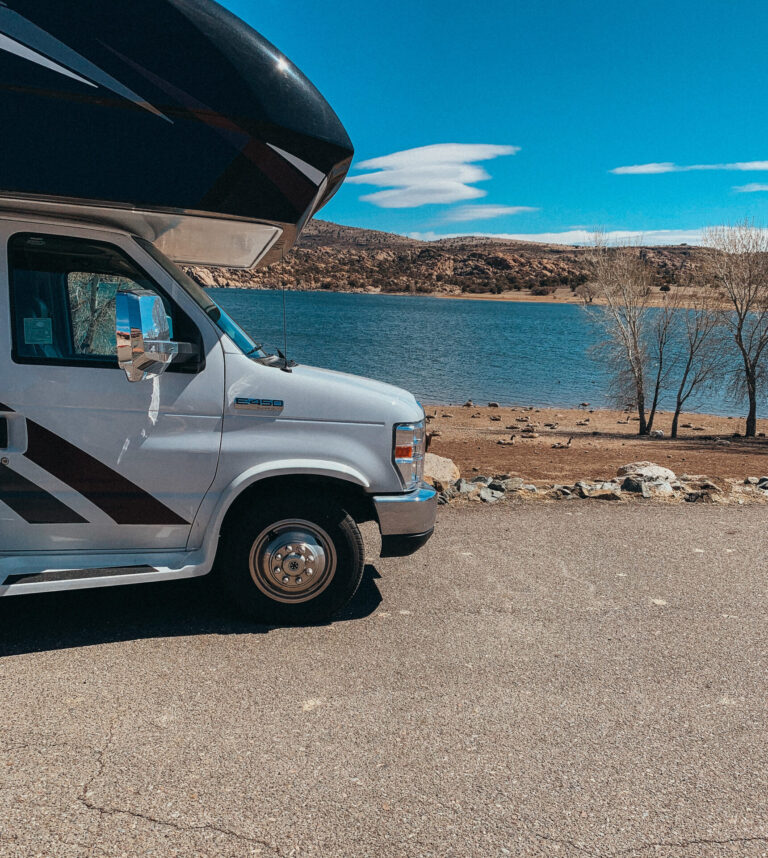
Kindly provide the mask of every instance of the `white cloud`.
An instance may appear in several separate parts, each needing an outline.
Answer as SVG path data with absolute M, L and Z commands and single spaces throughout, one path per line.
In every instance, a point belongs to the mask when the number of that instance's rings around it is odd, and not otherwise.
M 538 211 L 536 207 L 522 206 L 492 205 L 475 205 L 462 206 L 452 209 L 445 214 L 443 220 L 447 222 L 464 222 L 485 219 L 490 219 L 503 216 Z
M 741 186 L 734 186 L 733 190 L 737 192 L 747 193 L 768 191 L 768 184 L 756 183 L 751 183 Z
M 444 143 L 415 148 L 360 162 L 355 168 L 376 171 L 348 177 L 347 183 L 372 185 L 386 189 L 359 198 L 384 208 L 411 208 L 429 204 L 447 204 L 486 196 L 486 191 L 472 186 L 476 183 L 490 178 L 489 173 L 474 163 L 517 153 L 520 147 L 489 144 L 466 144 Z
M 672 162 L 654 162 L 645 164 L 615 167 L 609 172 L 622 175 L 653 174 L 698 171 L 768 171 L 768 161 L 750 161 L 748 162 L 738 162 L 714 164 L 679 165 Z
M 594 242 L 594 230 L 573 229 L 561 232 L 515 234 L 503 233 L 482 233 L 478 232 L 466 233 L 439 234 L 433 231 L 425 232 L 410 232 L 407 237 L 425 241 L 432 241 L 447 238 L 472 237 L 570 245 L 588 245 Z M 607 232 L 603 235 L 609 243 L 631 242 L 645 245 L 702 244 L 705 228 L 689 230 L 676 229 L 643 231 L 627 230 L 616 230 Z

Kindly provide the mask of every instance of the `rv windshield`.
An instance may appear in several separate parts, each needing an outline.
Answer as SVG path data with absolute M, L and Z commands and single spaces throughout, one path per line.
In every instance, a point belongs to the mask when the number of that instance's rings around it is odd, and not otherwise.
M 203 310 L 208 316 L 245 354 L 255 357 L 263 357 L 267 354 L 240 327 L 205 291 L 201 286 L 184 272 L 161 252 L 150 242 L 134 235 L 134 240 L 168 273 Z

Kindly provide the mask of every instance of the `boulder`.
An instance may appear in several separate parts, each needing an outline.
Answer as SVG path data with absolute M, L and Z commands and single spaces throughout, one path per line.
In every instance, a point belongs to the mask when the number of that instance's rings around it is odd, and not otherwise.
M 432 485 L 439 491 L 445 491 L 454 485 L 460 479 L 460 472 L 458 468 L 451 459 L 426 452 L 424 464 L 424 480 Z
M 652 496 L 647 484 L 644 480 L 640 480 L 627 475 L 621 485 L 621 489 L 628 492 L 641 494 L 642 497 L 647 498 Z
M 671 482 L 676 480 L 676 475 L 669 469 L 648 461 L 641 461 L 628 464 L 619 468 L 617 472 L 618 476 L 631 476 L 640 481 L 648 481 Z
M 469 495 L 478 490 L 479 486 L 475 483 L 469 482 L 461 478 L 456 485 L 456 490 L 459 495 Z
M 521 490 L 524 486 L 524 481 L 519 477 L 510 477 L 510 478 L 503 480 L 502 484 L 505 491 L 517 491 Z
M 503 492 L 493 490 L 488 487 L 485 487 L 480 490 L 479 495 L 481 501 L 490 504 L 498 502 L 504 496 Z

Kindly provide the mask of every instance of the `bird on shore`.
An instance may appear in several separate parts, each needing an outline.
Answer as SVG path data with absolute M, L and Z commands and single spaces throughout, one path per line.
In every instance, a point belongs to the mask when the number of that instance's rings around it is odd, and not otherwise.
M 571 444 L 573 440 L 573 436 L 568 438 L 567 442 L 557 442 L 552 445 L 552 449 L 565 449 L 570 448 Z

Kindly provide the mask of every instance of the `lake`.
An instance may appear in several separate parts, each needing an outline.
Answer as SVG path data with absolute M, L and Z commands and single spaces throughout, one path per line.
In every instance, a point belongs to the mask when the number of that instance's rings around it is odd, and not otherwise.
M 609 378 L 601 365 L 589 352 L 596 339 L 596 331 L 581 307 L 576 305 L 440 299 L 428 297 L 316 292 L 287 292 L 288 356 L 299 362 L 366 376 L 407 388 L 426 404 L 461 403 L 470 398 L 479 405 L 493 400 L 505 405 L 533 405 L 541 407 L 574 407 L 585 400 L 595 407 L 608 406 Z M 280 290 L 210 289 L 210 294 L 256 340 L 272 351 L 283 346 L 282 297 Z M 733 403 L 722 391 L 705 392 L 685 410 L 724 415 L 740 415 L 745 409 Z

